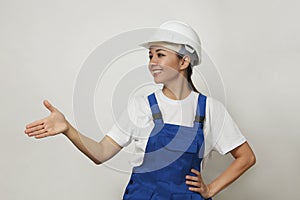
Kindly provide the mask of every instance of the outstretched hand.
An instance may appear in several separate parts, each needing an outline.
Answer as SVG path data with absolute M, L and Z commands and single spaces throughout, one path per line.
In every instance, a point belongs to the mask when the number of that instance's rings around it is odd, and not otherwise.
M 210 198 L 211 197 L 210 193 L 210 189 L 208 185 L 205 184 L 203 180 L 200 172 L 194 169 L 191 169 L 191 172 L 195 174 L 197 176 L 193 176 L 187 175 L 186 178 L 186 184 L 193 187 L 189 187 L 189 190 L 200 193 L 202 197 L 206 198 Z
M 63 132 L 67 131 L 68 127 L 68 123 L 63 114 L 46 100 L 44 100 L 43 103 L 46 108 L 50 111 L 50 115 L 47 117 L 43 119 L 38 120 L 27 125 L 26 124 L 25 134 L 26 134 L 31 137 L 33 136 L 38 139 L 40 138 L 44 138 L 44 137 L 56 135 Z

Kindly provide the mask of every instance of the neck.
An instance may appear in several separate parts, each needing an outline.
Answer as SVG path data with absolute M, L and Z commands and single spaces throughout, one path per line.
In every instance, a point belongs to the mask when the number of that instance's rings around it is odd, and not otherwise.
M 176 79 L 176 81 L 171 82 L 173 83 L 164 84 L 162 91 L 168 98 L 176 100 L 181 100 L 185 98 L 190 94 L 192 90 L 189 86 L 188 82 L 186 78 L 182 78 L 180 79 Z

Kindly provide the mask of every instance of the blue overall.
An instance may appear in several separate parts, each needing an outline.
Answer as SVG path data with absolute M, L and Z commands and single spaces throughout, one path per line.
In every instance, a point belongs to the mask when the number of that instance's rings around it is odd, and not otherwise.
M 204 200 L 204 198 L 198 193 L 189 190 L 188 188 L 191 187 L 186 184 L 186 175 L 196 176 L 191 171 L 192 167 L 200 172 L 200 164 L 202 160 L 204 151 L 204 146 L 203 123 L 205 115 L 206 99 L 204 95 L 199 94 L 195 119 L 193 127 L 182 126 L 163 122 L 162 115 L 160 110 L 154 92 L 148 96 L 149 105 L 150 103 L 154 123 L 154 127 L 148 140 L 142 165 L 133 168 L 133 171 L 129 182 L 124 193 L 123 200 Z

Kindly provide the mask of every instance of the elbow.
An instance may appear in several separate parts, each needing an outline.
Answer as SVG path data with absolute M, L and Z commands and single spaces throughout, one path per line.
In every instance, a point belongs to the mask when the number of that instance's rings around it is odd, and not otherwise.
M 101 165 L 103 163 L 99 161 L 94 161 L 95 165 Z
M 95 165 L 101 165 L 103 162 L 98 159 L 94 158 L 91 160 L 93 161 Z
M 256 163 L 256 158 L 254 154 L 252 152 L 252 154 L 248 156 L 248 163 L 247 161 L 248 165 L 247 163 L 248 167 L 249 168 L 255 165 Z
M 251 159 L 251 165 L 252 163 L 251 167 L 252 166 L 256 164 L 256 158 L 254 154 L 253 155 Z
M 103 163 L 99 161 L 94 161 L 94 164 L 97 165 L 101 165 Z

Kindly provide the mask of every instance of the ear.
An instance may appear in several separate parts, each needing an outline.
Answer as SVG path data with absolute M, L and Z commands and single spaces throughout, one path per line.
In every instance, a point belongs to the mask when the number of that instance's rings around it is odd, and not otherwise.
M 186 69 L 189 65 L 191 61 L 190 57 L 186 55 L 180 60 L 180 69 L 182 70 Z

